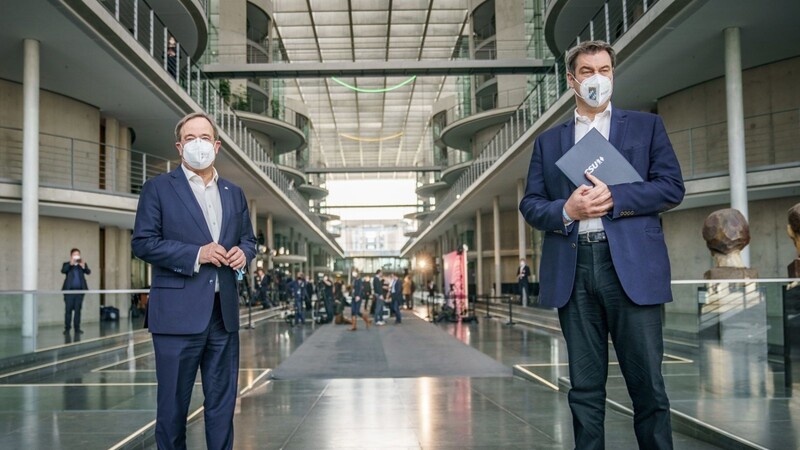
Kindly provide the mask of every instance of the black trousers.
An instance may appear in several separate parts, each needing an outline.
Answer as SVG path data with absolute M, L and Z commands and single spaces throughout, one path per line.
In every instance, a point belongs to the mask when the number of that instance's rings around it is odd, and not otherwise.
M 65 330 L 70 330 L 72 325 L 76 331 L 80 330 L 82 302 L 84 298 L 84 294 L 64 294 L 65 310 Z
M 661 305 L 641 306 L 633 303 L 625 293 L 616 274 L 607 242 L 578 245 L 577 268 L 573 292 L 567 305 L 559 309 L 559 318 L 567 345 L 571 386 L 568 397 L 573 419 L 575 448 L 582 449 L 604 449 L 604 427 L 606 388 L 608 369 L 608 338 L 610 334 L 634 409 L 634 429 L 640 449 L 672 449 L 672 442 L 669 403 L 665 390 L 661 369 L 663 351 Z

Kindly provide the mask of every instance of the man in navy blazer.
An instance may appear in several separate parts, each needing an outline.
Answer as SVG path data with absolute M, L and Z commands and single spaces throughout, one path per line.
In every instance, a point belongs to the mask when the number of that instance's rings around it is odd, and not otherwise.
M 183 118 L 176 127 L 176 146 L 183 162 L 175 171 L 155 177 L 144 184 L 139 200 L 132 240 L 133 254 L 152 265 L 152 276 L 146 323 L 152 334 L 155 353 L 158 388 L 157 399 L 156 439 L 159 449 L 185 449 L 186 422 L 190 399 L 198 368 L 201 372 L 204 395 L 206 439 L 208 449 L 231 449 L 233 445 L 233 415 L 237 392 L 239 356 L 237 271 L 243 271 L 257 252 L 245 195 L 239 187 L 219 177 L 212 163 L 220 147 L 214 122 L 205 114 L 195 113 Z
M 540 269 L 540 304 L 558 308 L 561 327 L 567 344 L 571 387 L 568 397 L 572 413 L 576 449 L 604 449 L 605 386 L 608 362 L 608 338 L 610 334 L 634 408 L 634 428 L 640 448 L 655 449 L 672 448 L 669 404 L 661 372 L 663 353 L 661 304 L 671 301 L 670 265 L 658 214 L 679 205 L 685 192 L 680 168 L 661 119 L 654 114 L 611 109 L 610 98 L 613 85 L 614 49 L 603 41 L 587 41 L 570 50 L 567 56 L 568 81 L 577 94 L 574 118 L 543 133 L 536 139 L 529 169 L 526 191 L 519 208 L 528 223 L 545 232 Z M 593 127 L 601 132 L 635 168 L 645 181 L 609 186 L 587 173 L 587 185 L 575 187 L 554 163 Z

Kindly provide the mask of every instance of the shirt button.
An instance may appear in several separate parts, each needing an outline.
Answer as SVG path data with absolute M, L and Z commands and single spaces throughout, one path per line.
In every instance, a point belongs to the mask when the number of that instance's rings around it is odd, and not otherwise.
M 209 280 L 210 285 L 212 282 L 213 284 L 213 280 Z
M 571 243 L 571 248 L 574 248 L 572 249 L 576 248 L 576 244 L 575 243 Z

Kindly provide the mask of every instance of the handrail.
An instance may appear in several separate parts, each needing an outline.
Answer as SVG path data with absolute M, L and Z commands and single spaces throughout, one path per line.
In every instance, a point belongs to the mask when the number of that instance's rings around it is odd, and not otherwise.
M 228 103 L 226 98 L 219 90 L 219 83 L 207 77 L 196 63 L 180 45 L 154 11 L 144 0 L 119 0 L 112 2 L 97 0 L 117 21 L 125 27 L 150 55 L 200 107 L 214 119 L 221 132 L 225 133 L 231 140 L 278 188 L 331 242 L 335 242 L 334 238 L 328 235 L 320 219 L 309 210 L 308 201 L 295 190 L 289 180 L 269 158 L 267 152 L 250 132 Z M 170 38 L 174 39 L 174 47 L 170 45 Z
M 420 222 L 419 229 L 423 230 L 428 227 L 468 189 L 478 178 L 498 161 L 528 129 L 558 101 L 567 90 L 565 63 L 565 55 L 560 55 L 555 62 L 552 71 L 540 76 L 538 81 L 517 108 L 478 154 L 473 157 L 473 162 L 456 180 L 441 200 L 437 202 L 436 209 Z M 642 15 L 629 14 L 629 11 L 639 11 L 639 5 L 644 12 L 659 0 L 607 0 L 573 42 L 578 42 L 588 39 L 606 39 L 611 45 L 630 29 L 630 25 Z M 454 108 L 464 108 L 461 104 Z M 606 32 L 613 29 L 613 33 Z
M 41 132 L 39 136 L 39 146 L 40 185 L 46 186 L 116 194 L 138 194 L 145 181 L 159 174 L 170 170 L 178 165 L 178 160 L 171 160 L 121 146 L 116 146 L 105 143 Z M 0 157 L 5 161 L 0 166 L 0 179 L 22 181 L 22 129 L 0 126 Z

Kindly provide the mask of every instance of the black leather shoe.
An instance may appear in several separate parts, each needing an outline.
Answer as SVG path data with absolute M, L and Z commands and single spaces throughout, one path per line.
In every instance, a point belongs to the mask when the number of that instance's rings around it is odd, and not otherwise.
M 83 334 L 84 332 L 83 330 L 77 329 L 76 329 L 75 333 L 78 334 Z
M 70 334 L 70 330 L 69 329 L 65 329 L 63 332 L 64 335 L 68 335 Z

